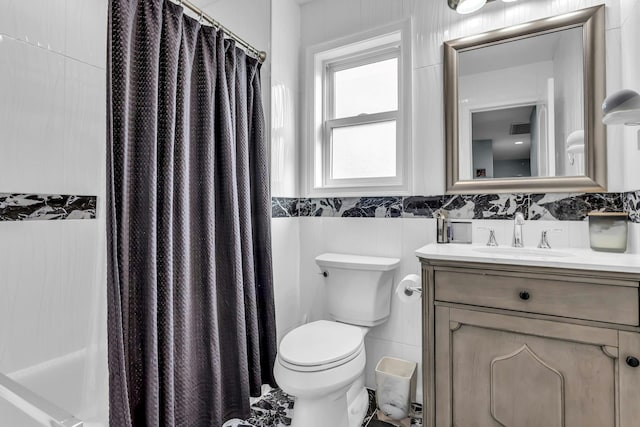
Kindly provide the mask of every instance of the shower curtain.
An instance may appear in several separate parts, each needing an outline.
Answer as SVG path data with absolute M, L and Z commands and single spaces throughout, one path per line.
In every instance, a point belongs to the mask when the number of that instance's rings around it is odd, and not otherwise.
M 275 384 L 272 373 L 276 347 L 271 257 L 269 177 L 260 84 L 260 64 L 234 45 L 223 33 L 183 14 L 183 8 L 167 0 L 111 0 L 109 11 L 108 76 L 107 221 L 108 266 L 108 334 L 111 426 L 220 426 L 226 419 L 249 416 L 249 395 L 258 395 L 262 383 Z

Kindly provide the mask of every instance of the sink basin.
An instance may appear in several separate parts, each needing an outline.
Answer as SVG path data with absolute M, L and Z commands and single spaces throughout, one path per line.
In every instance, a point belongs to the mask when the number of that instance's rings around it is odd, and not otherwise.
M 569 257 L 573 255 L 571 253 L 549 249 L 526 248 L 504 247 L 492 247 L 486 246 L 484 247 L 474 247 L 473 250 L 478 252 L 497 255 L 504 255 L 518 257 L 520 257 L 554 258 Z

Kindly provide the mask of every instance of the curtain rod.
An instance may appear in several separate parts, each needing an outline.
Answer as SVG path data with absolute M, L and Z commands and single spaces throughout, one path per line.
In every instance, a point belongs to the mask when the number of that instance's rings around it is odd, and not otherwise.
M 215 27 L 223 30 L 225 34 L 234 40 L 256 56 L 262 64 L 267 58 L 267 53 L 256 48 L 244 40 L 207 14 L 200 8 L 188 0 L 171 0 L 175 3 L 187 8 L 199 16 L 200 20 L 206 20 Z

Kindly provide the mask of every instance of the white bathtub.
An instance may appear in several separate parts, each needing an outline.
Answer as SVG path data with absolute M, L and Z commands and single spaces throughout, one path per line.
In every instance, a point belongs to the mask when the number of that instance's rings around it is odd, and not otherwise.
M 18 384 L 42 398 L 45 402 L 41 402 L 35 397 L 36 405 L 30 405 L 15 397 L 8 389 L 0 390 L 0 426 L 14 427 L 49 426 L 50 424 L 43 422 L 43 415 L 48 412 L 38 410 L 36 406 L 51 404 L 51 412 L 62 414 L 67 413 L 82 421 L 84 427 L 108 427 L 108 394 L 106 364 L 95 357 L 89 359 L 87 350 L 80 350 L 6 375 Z M 8 402 L 6 398 L 13 400 L 13 404 Z M 93 355 L 105 353 L 92 352 Z

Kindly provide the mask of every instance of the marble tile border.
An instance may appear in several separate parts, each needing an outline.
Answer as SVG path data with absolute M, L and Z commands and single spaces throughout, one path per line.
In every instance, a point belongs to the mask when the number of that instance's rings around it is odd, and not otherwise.
M 299 199 L 295 198 L 272 197 L 272 218 L 293 217 L 299 216 L 298 211 L 298 203 Z
M 97 196 L 59 195 L 49 195 L 14 193 L 0 193 L 0 221 L 58 220 L 81 219 L 96 219 Z
M 550 194 L 530 194 L 531 200 L 529 211 L 529 219 L 538 220 L 566 220 L 577 221 L 584 220 L 591 211 L 607 212 L 624 210 L 624 193 L 598 193 L 576 194 L 548 193 Z
M 528 195 L 520 194 L 489 194 L 485 195 L 455 195 L 445 196 L 443 209 L 447 211 L 450 218 L 461 219 L 512 219 L 517 212 L 522 212 L 526 219 L 528 217 L 529 205 L 530 199 Z
M 591 211 L 628 211 L 630 221 L 640 223 L 640 191 L 622 193 L 558 193 L 536 194 L 501 194 L 383 197 L 311 198 L 272 198 L 272 217 L 354 217 L 377 218 L 432 218 L 437 210 L 442 209 L 448 211 L 449 217 L 457 219 L 512 219 L 516 212 L 522 212 L 527 220 L 545 220 L 578 221 L 585 220 Z
M 640 223 L 640 190 L 633 192 L 628 192 L 624 194 L 624 210 L 629 214 L 629 220 L 636 223 Z

